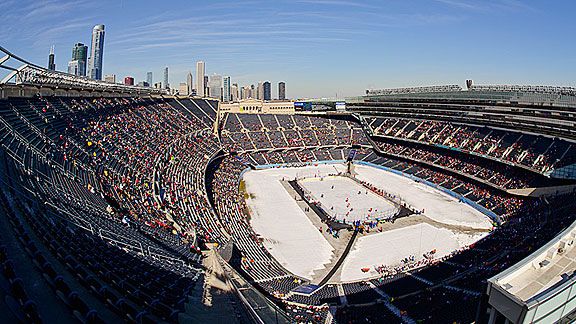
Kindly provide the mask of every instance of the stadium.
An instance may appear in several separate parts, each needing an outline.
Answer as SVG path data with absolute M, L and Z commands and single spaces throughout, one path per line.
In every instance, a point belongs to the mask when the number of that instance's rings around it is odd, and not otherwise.
M 77 320 L 88 323 L 111 322 L 366 323 L 532 323 L 571 322 L 574 318 L 574 239 L 576 235 L 576 89 L 567 87 L 472 85 L 464 89 L 457 85 L 371 90 L 363 96 L 346 99 L 346 103 L 326 100 L 309 101 L 310 109 L 278 113 L 225 113 L 219 100 L 174 96 L 160 89 L 112 84 L 45 69 L 19 58 L 2 47 L 1 69 L 6 72 L 0 85 L 0 190 L 2 234 L 0 240 L 2 310 L 7 322 L 42 323 L 56 314 L 67 314 L 62 322 Z

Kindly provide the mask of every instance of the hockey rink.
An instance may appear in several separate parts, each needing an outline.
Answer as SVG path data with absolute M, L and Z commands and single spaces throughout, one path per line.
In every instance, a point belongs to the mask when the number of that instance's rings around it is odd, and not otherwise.
M 326 212 L 333 217 L 340 221 L 348 223 L 359 220 L 363 221 L 371 219 L 387 219 L 391 217 L 397 209 L 391 202 L 384 198 L 367 189 L 353 180 L 346 177 L 339 176 L 318 178 L 307 178 L 297 181 L 306 191 L 310 192 L 315 201 L 319 201 Z
M 310 279 L 316 270 L 323 269 L 333 256 L 333 248 L 297 204 L 294 197 L 288 193 L 282 184 L 282 180 L 327 177 L 346 170 L 345 164 L 319 164 L 321 165 L 292 168 L 277 168 L 247 171 L 244 175 L 246 190 L 252 197 L 246 200 L 251 213 L 251 225 L 260 236 L 266 249 L 289 271 L 299 276 Z M 343 281 L 347 281 L 369 277 L 375 275 L 368 273 L 358 273 L 361 268 L 382 264 L 394 265 L 400 260 L 411 255 L 420 256 L 425 251 L 438 250 L 437 256 L 442 256 L 473 243 L 487 234 L 487 232 L 471 235 L 456 233 L 450 230 L 423 223 L 359 238 L 344 263 L 341 276 Z M 458 226 L 470 229 L 489 229 L 492 225 L 491 220 L 485 215 L 468 205 L 438 190 L 399 175 L 369 166 L 357 165 L 355 169 L 358 179 L 367 181 L 388 192 L 399 196 L 412 206 L 424 211 L 424 215 L 434 221 L 452 226 Z M 311 181 L 313 187 L 306 186 L 312 191 L 329 192 L 332 186 L 329 181 L 318 181 Z M 333 194 L 325 193 L 325 204 L 345 200 L 346 189 Z M 358 208 L 370 208 L 382 203 L 381 198 L 376 196 L 378 201 L 373 200 L 369 203 L 358 203 Z M 352 192 L 359 196 L 366 196 L 365 191 L 359 195 L 356 186 Z M 321 196 L 316 192 L 314 196 Z

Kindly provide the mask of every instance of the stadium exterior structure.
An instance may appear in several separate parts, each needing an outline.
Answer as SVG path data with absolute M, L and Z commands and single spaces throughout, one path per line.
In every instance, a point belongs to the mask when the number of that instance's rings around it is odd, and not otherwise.
M 163 94 L 165 90 L 147 87 L 129 86 L 121 84 L 112 84 L 102 81 L 74 75 L 58 71 L 48 70 L 37 65 L 29 62 L 17 56 L 6 49 L 0 46 L 0 55 L 4 55 L 0 58 L 0 71 L 8 71 L 0 80 L 2 87 L 0 98 L 5 98 L 9 96 L 25 96 L 37 94 L 45 94 L 66 96 L 70 94 L 76 94 L 84 96 L 90 96 L 92 92 L 99 96 L 128 95 L 140 95 Z
M 523 260 L 488 280 L 487 292 L 490 316 L 488 320 L 490 324 L 499 322 L 505 319 L 513 323 L 545 323 L 570 322 L 576 319 L 573 313 L 576 308 L 575 274 L 576 268 L 573 257 L 575 252 L 574 241 L 576 237 L 576 222 L 548 243 Z
M 478 305 L 478 291 L 468 286 L 486 279 L 486 274 L 510 268 L 490 280 L 490 300 L 479 304 L 476 322 L 488 322 L 497 310 L 511 322 L 527 319 L 507 315 L 498 306 L 517 301 L 492 298 L 492 292 L 511 290 L 504 282 L 535 262 L 554 265 L 571 244 L 573 227 L 564 223 L 574 217 L 574 209 L 557 211 L 574 205 L 572 179 L 576 179 L 574 117 L 576 98 L 573 88 L 497 86 L 479 86 L 463 91 L 454 86 L 380 91 L 348 100 L 345 114 L 310 113 L 281 116 L 220 114 L 217 101 L 174 97 L 150 88 L 113 85 L 47 70 L 20 59 L 2 48 L 0 67 L 10 72 L 0 83 L 1 112 L 2 207 L 37 268 L 45 273 L 46 286 L 52 285 L 75 316 L 87 321 L 99 315 L 108 320 L 199 320 L 198 295 L 188 300 L 190 304 L 174 303 L 169 306 L 150 298 L 152 281 L 146 276 L 158 267 L 172 267 L 172 271 L 161 271 L 155 281 L 170 277 L 177 270 L 185 280 L 205 278 L 199 257 L 185 258 L 174 250 L 174 237 L 147 235 L 134 228 L 110 221 L 106 206 L 122 203 L 112 199 L 121 190 L 140 190 L 129 186 L 110 185 L 112 171 L 120 173 L 131 167 L 122 157 L 102 158 L 101 140 L 92 142 L 83 131 L 88 126 L 98 130 L 105 114 L 120 114 L 129 119 L 132 110 L 139 110 L 138 119 L 150 115 L 149 121 L 175 116 L 152 131 L 190 131 L 163 148 L 178 157 L 174 158 L 160 154 L 151 173 L 153 200 L 169 202 L 164 191 L 171 186 L 170 177 L 189 179 L 197 195 L 188 195 L 197 209 L 189 209 L 189 218 L 174 220 L 174 230 L 194 223 L 193 245 L 200 244 L 198 237 L 220 244 L 225 277 L 253 322 L 301 320 L 313 308 L 325 323 L 354 316 L 353 308 L 346 308 L 346 300 L 367 317 L 372 309 L 382 319 L 412 321 L 420 318 L 434 291 L 442 291 L 441 298 L 468 304 L 461 308 L 474 312 Z M 348 155 L 350 148 L 359 149 L 358 160 L 397 168 L 399 174 L 414 172 L 439 186 L 462 180 L 448 190 L 466 189 L 460 195 L 500 214 L 501 202 L 489 203 L 489 196 L 513 202 L 526 197 L 509 189 L 545 189 L 539 204 L 550 204 L 544 218 L 530 219 L 531 213 L 503 220 L 505 232 L 497 230 L 482 243 L 490 249 L 473 251 L 481 261 L 466 271 L 457 271 L 476 259 L 463 252 L 459 261 L 449 259 L 405 276 L 388 278 L 389 282 L 324 286 L 309 296 L 294 294 L 296 280 L 260 248 L 242 217 L 226 219 L 240 208 L 229 208 L 226 194 L 209 187 L 223 185 L 210 179 L 225 175 L 235 180 L 244 169 L 261 165 L 301 165 Z M 431 162 L 414 157 L 415 147 L 436 158 L 436 154 L 462 159 L 473 156 L 483 163 L 511 169 L 523 179 L 499 180 L 497 175 L 472 172 L 464 166 L 457 174 L 453 167 L 438 168 L 439 158 Z M 562 314 L 555 319 L 571 317 L 572 297 L 561 299 L 573 287 L 572 268 L 553 274 L 562 281 L 537 297 L 540 310 L 562 308 Z M 514 267 L 505 260 L 516 246 L 502 246 L 497 242 L 517 233 L 523 223 L 542 220 L 525 238 L 543 247 Z M 34 237 L 55 264 L 66 264 L 72 276 L 49 276 L 54 273 L 34 247 Z M 119 263 L 127 258 L 146 269 L 140 278 L 140 271 L 128 271 L 98 255 L 87 256 L 86 244 Z M 22 294 L 12 296 L 15 316 L 32 319 L 34 309 Z M 90 299 L 97 311 L 92 311 L 83 302 L 84 293 L 103 298 L 111 311 Z M 65 294 L 69 277 L 76 278 L 86 287 L 76 286 L 81 294 Z M 444 304 L 426 317 L 456 314 Z M 527 256 L 532 244 L 515 250 L 511 260 Z M 242 262 L 243 254 L 256 259 L 250 272 Z M 33 287 L 15 279 L 7 284 L 19 293 L 21 286 Z M 439 143 L 442 131 L 461 134 L 458 142 L 447 136 Z M 423 272 L 449 268 L 447 277 Z M 448 179 L 436 184 L 437 174 L 454 174 Z M 122 281 L 112 278 L 115 270 L 129 277 Z M 159 211 L 158 216 L 174 217 L 177 211 Z M 95 259 L 110 268 L 109 272 L 102 271 Z M 483 261 L 499 265 L 489 271 Z M 134 166 L 135 175 L 147 170 Z M 482 181 L 493 185 L 479 190 Z M 493 253 L 492 239 L 500 250 Z M 530 312 L 533 304 L 520 305 Z M 221 138 L 211 138 L 213 128 Z M 411 284 L 393 287 L 397 281 Z M 214 165 L 223 159 L 231 164 Z M 76 123 L 64 133 L 67 123 Z M 530 272 L 538 282 L 538 272 Z M 300 141 L 287 141 L 297 135 Z M 279 308 L 290 308 L 286 314 Z
M 457 86 L 438 86 L 433 88 L 434 92 L 423 92 L 416 88 L 397 89 L 388 92 L 368 91 L 368 96 L 351 98 L 347 102 L 347 109 L 364 117 L 371 116 L 386 118 L 421 120 L 434 120 L 481 127 L 488 127 L 498 130 L 514 130 L 523 133 L 562 139 L 573 143 L 576 139 L 576 126 L 574 109 L 576 109 L 576 89 L 568 87 L 522 86 L 507 86 L 503 85 L 489 86 L 472 85 L 469 90 L 463 90 Z M 543 172 L 546 176 L 576 179 L 576 166 L 570 165 L 565 167 Z M 515 166 L 526 167 L 520 163 L 512 162 Z M 490 154 L 480 156 L 490 158 Z M 496 158 L 502 162 L 511 162 Z

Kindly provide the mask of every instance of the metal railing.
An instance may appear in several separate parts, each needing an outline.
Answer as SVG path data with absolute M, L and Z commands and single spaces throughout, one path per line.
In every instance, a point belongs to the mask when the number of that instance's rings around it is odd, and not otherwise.
M 46 87 L 52 87 L 58 89 L 73 89 L 84 91 L 119 92 L 121 93 L 144 94 L 168 94 L 167 90 L 148 87 L 130 86 L 105 82 L 104 81 L 91 79 L 87 77 L 78 76 L 62 72 L 49 70 L 27 61 L 21 58 L 0 46 L 0 55 L 4 54 L 0 59 L 0 68 L 9 72 L 0 81 L 0 85 L 6 84 L 25 85 L 32 85 Z

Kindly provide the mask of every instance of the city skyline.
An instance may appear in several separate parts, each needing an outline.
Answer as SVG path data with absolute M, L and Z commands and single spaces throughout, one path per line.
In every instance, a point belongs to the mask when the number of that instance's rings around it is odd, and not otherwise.
M 213 89 L 208 91 L 208 96 L 226 102 L 238 100 L 238 92 L 234 100 L 231 91 L 231 77 L 217 74 L 213 74 L 212 77 L 204 75 L 204 78 L 208 77 L 210 81 L 209 87 L 204 86 L 204 89 Z M 72 57 L 67 66 L 67 73 L 79 76 L 86 76 L 86 63 L 88 59 L 87 55 L 88 47 L 82 43 L 75 43 L 72 49 Z M 171 86 L 169 82 L 169 69 L 166 65 L 163 70 L 163 81 L 161 84 L 163 88 L 178 92 L 181 95 L 191 95 L 196 94 L 193 82 L 193 77 L 190 70 L 186 76 L 186 82 L 180 82 L 178 87 Z M 259 81 L 255 98 L 261 100 L 268 101 L 272 100 L 272 89 L 270 81 Z M 153 80 L 153 73 L 149 71 L 146 74 L 146 79 L 136 83 L 137 78 L 129 75 L 125 76 L 121 84 L 128 85 L 136 85 L 141 86 L 154 87 Z M 101 63 L 102 59 L 104 46 L 98 37 L 93 38 L 92 42 Z M 278 84 L 278 91 L 275 99 L 282 100 L 286 100 L 285 86 L 285 82 L 280 81 Z M 51 45 L 47 69 L 52 70 L 56 70 L 55 61 L 54 46 Z M 100 77 L 106 82 L 115 83 L 115 74 L 106 75 L 102 76 L 101 68 L 99 68 Z M 205 73 L 205 63 L 201 61 L 196 62 L 197 74 Z M 93 30 L 93 34 L 103 31 L 103 25 L 96 25 Z M 248 98 L 254 97 L 254 94 L 250 94 Z M 89 75 L 90 78 L 95 75 Z
M 67 73 L 79 76 L 87 76 L 91 78 L 108 82 L 115 83 L 116 74 L 104 75 L 103 77 L 102 65 L 104 50 L 104 25 L 99 24 L 93 27 L 90 54 L 89 58 L 87 55 L 88 47 L 82 43 L 75 43 L 72 50 L 72 59 L 68 62 Z M 234 100 L 231 91 L 231 76 L 224 76 L 214 73 L 212 77 L 205 75 L 205 63 L 202 61 L 196 61 L 196 71 L 198 79 L 203 73 L 204 79 L 208 78 L 209 84 L 204 84 L 201 96 L 219 99 L 225 102 L 234 101 L 241 97 L 237 92 Z M 164 88 L 178 93 L 182 95 L 197 95 L 193 85 L 193 77 L 190 70 L 186 76 L 186 82 L 180 82 L 177 87 L 171 86 L 169 82 L 169 69 L 167 65 L 163 70 L 163 82 L 159 84 Z M 256 95 L 251 93 L 247 98 L 253 98 L 266 101 L 272 100 L 272 87 L 269 81 L 259 81 Z M 153 73 L 147 70 L 146 75 L 146 79 L 137 83 L 138 86 L 156 87 L 153 83 Z M 286 99 L 285 86 L 285 82 L 279 82 L 276 99 L 282 100 Z M 55 62 L 54 45 L 50 48 L 48 67 L 49 70 L 56 70 Z M 127 85 L 136 85 L 136 78 L 126 75 L 122 84 Z M 86 64 L 88 67 L 88 76 L 86 73 Z M 197 88 L 201 85 L 197 83 Z
M 567 41 L 570 30 L 574 30 L 575 24 L 570 17 L 576 6 L 573 2 L 565 0 L 547 4 L 532 1 L 490 0 L 479 3 L 470 0 L 398 1 L 369 1 L 315 0 L 266 2 L 249 1 L 194 4 L 194 13 L 183 0 L 168 4 L 158 4 L 145 1 L 138 5 L 126 2 L 52 1 L 41 2 L 8 0 L 0 6 L 3 21 L 19 21 L 19 27 L 10 26 L 2 31 L 2 46 L 36 64 L 45 66 L 47 48 L 54 44 L 56 48 L 56 68 L 66 72 L 70 48 L 77 43 L 91 44 L 90 29 L 99 23 L 106 26 L 105 57 L 102 74 L 131 75 L 142 81 L 149 70 L 160 76 L 162 67 L 169 66 L 172 84 L 186 83 L 186 75 L 198 60 L 207 62 L 206 74 L 230 75 L 237 84 L 249 84 L 255 80 L 283 80 L 290 84 L 291 97 L 325 97 L 361 95 L 365 89 L 457 83 L 463 86 L 466 79 L 474 79 L 476 83 L 533 84 L 575 86 L 576 65 L 572 53 L 575 45 Z M 540 22 L 536 29 L 532 24 L 536 19 Z

